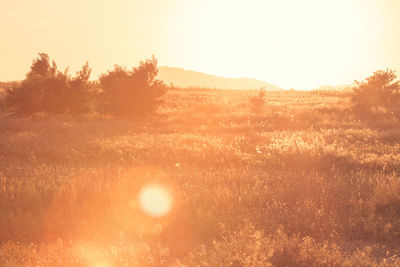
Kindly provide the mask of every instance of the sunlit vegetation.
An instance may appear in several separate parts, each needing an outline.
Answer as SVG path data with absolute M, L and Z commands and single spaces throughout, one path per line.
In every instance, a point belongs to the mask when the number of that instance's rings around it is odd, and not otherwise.
M 6 111 L 17 116 L 32 116 L 39 113 L 49 115 L 60 114 L 72 116 L 97 113 L 127 118 L 142 117 L 153 114 L 160 104 L 160 97 L 166 93 L 166 87 L 163 81 L 156 79 L 158 71 L 157 66 L 157 60 L 153 57 L 143 62 L 130 71 L 123 67 L 116 65 L 113 70 L 101 75 L 99 84 L 89 81 L 91 72 L 88 61 L 73 78 L 68 73 L 68 68 L 61 72 L 54 61 L 50 62 L 50 56 L 45 53 L 39 53 L 39 57 L 33 60 L 30 70 L 23 81 L 0 91 L 4 96 L 0 100 Z
M 395 71 L 389 70 L 383 71 L 381 70 L 376 72 L 365 80 L 366 81 L 357 82 L 357 85 L 354 89 L 354 93 L 352 97 L 353 104 L 353 109 L 359 116 L 364 117 L 379 116 L 386 115 L 400 117 L 400 82 L 396 75 Z
M 111 114 L 124 117 L 135 117 L 145 115 L 149 113 L 154 113 L 160 104 L 160 97 L 166 93 L 166 86 L 163 81 L 156 79 L 158 71 L 157 66 L 157 60 L 153 57 L 153 58 L 140 63 L 139 66 L 131 71 L 126 70 L 120 66 L 116 65 L 113 70 L 105 74 L 100 77 L 100 83 L 102 90 L 101 99 L 99 102 L 99 109 Z
M 90 87 L 89 79 L 91 70 L 87 62 L 77 74 L 72 78 L 68 73 L 68 69 L 62 71 L 58 70 L 56 63 L 54 61 L 50 62 L 49 56 L 44 53 L 40 53 L 38 58 L 34 59 L 30 71 L 26 74 L 26 78 L 20 83 L 7 90 L 7 94 L 4 101 L 4 104 L 8 111 L 17 115 L 31 115 L 36 113 L 45 112 L 50 114 L 83 113 L 89 111 L 89 105 L 91 95 L 89 91 Z
M 383 116 L 379 121 L 366 117 L 360 118 L 353 110 L 353 93 L 336 91 L 292 91 L 270 92 L 183 89 L 171 89 L 162 97 L 157 116 L 144 120 L 95 113 L 74 117 L 63 114 L 31 118 L 2 115 L 0 121 L 0 266 L 384 266 L 400 266 L 400 213 L 400 124 L 396 116 Z M 108 75 L 121 70 L 117 68 Z
M 252 113 L 262 115 L 265 110 L 266 98 L 266 92 L 265 88 L 260 88 L 258 93 L 257 96 L 250 98 L 250 105 L 251 111 Z

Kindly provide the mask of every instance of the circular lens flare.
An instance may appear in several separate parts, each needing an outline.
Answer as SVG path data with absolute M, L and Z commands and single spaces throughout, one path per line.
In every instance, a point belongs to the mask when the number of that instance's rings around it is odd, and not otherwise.
M 97 261 L 93 263 L 93 267 L 112 267 L 108 262 L 104 261 Z
M 142 210 L 146 213 L 154 217 L 160 217 L 168 213 L 171 208 L 172 202 L 171 196 L 167 189 L 158 185 L 147 185 L 142 188 L 139 194 L 139 204 Z

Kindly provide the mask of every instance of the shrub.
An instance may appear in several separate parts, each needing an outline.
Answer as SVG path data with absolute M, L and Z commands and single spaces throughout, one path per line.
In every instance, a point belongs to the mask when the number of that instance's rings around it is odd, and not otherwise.
M 250 105 L 251 111 L 257 114 L 263 113 L 266 102 L 266 92 L 265 87 L 261 87 L 259 90 L 258 94 L 250 99 Z
M 166 93 L 166 86 L 163 81 L 155 79 L 158 72 L 157 65 L 157 61 L 153 56 L 152 58 L 140 63 L 138 67 L 134 68 L 130 71 L 123 67 L 116 65 L 113 70 L 100 76 L 100 82 L 103 92 L 100 103 L 104 112 L 123 117 L 134 117 L 147 115 L 156 111 L 160 103 L 160 97 Z
M 370 114 L 386 112 L 394 113 L 398 114 L 398 109 L 400 105 L 400 82 L 397 78 L 394 70 L 385 70 L 375 71 L 373 75 L 360 82 L 356 81 L 357 85 L 353 90 L 353 94 L 351 99 L 353 104 L 353 110 L 359 114 Z
M 31 115 L 35 113 L 42 112 L 51 114 L 70 113 L 80 113 L 88 111 L 89 88 L 90 86 L 89 79 L 91 70 L 87 62 L 77 74 L 74 78 L 68 75 L 68 68 L 63 72 L 59 71 L 55 62 L 50 63 L 50 59 L 48 55 L 44 53 L 39 53 L 39 57 L 33 60 L 30 71 L 26 74 L 26 78 L 18 85 L 12 87 L 12 89 L 7 90 L 7 94 L 5 100 L 5 106 L 8 111 L 17 115 Z

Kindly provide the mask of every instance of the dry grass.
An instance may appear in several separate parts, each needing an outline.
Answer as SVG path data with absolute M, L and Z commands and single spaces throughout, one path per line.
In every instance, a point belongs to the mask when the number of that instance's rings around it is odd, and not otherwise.
M 399 266 L 400 214 L 400 126 L 397 120 L 386 118 L 379 121 L 361 121 L 348 112 L 349 100 L 347 93 L 335 92 L 272 92 L 266 94 L 267 106 L 259 114 L 252 114 L 248 99 L 257 92 L 210 90 L 169 90 L 159 117 L 145 122 L 90 116 L 77 119 L 42 116 L 28 119 L 0 118 L 0 266 L 282 266 Z M 149 183 L 160 183 L 172 192 L 174 203 L 171 213 L 161 218 L 151 218 L 142 212 L 135 201 L 141 187 Z

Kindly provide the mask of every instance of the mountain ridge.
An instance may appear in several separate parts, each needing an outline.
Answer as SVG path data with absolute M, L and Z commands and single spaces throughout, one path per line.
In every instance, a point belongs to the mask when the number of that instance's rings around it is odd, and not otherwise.
M 268 91 L 279 91 L 283 89 L 273 84 L 255 79 L 249 78 L 232 78 L 219 76 L 185 69 L 176 67 L 163 66 L 158 68 L 159 72 L 157 78 L 163 80 L 165 83 L 174 85 L 174 86 L 187 88 L 190 87 L 213 88 L 218 89 L 238 89 L 242 90 L 249 89 L 258 89 L 264 87 Z

